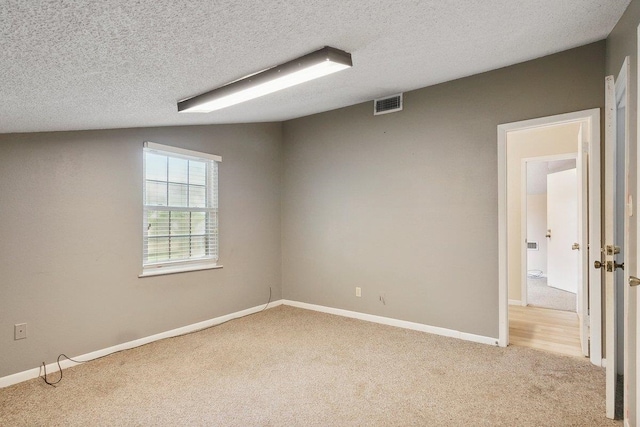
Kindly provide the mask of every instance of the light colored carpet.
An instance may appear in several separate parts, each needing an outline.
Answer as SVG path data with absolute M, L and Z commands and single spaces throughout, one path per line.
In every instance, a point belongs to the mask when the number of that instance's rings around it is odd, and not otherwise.
M 620 422 L 605 419 L 604 370 L 593 366 L 586 359 L 572 358 L 520 347 L 499 348 L 284 306 L 275 308 L 190 335 L 157 342 L 65 370 L 62 382 L 55 389 L 36 379 L 0 390 L 0 426 L 109 426 L 120 425 L 161 426 L 178 425 L 201 426 L 621 426 Z
M 571 311 L 576 312 L 576 294 L 555 288 L 547 285 L 547 278 L 543 277 L 538 278 L 528 277 L 527 282 L 527 301 L 528 305 L 566 311 Z

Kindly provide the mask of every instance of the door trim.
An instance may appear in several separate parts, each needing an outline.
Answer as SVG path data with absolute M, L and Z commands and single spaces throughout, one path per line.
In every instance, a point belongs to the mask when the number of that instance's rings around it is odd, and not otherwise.
M 507 208 L 507 136 L 510 132 L 575 122 L 586 122 L 586 128 L 583 132 L 583 150 L 588 150 L 589 166 L 589 201 L 588 205 L 589 217 L 589 259 L 599 259 L 601 243 L 600 206 L 600 109 L 591 109 L 576 112 L 498 125 L 497 129 L 498 167 L 498 240 L 499 245 L 498 258 L 498 269 L 499 287 L 498 291 L 499 319 L 499 346 L 507 347 L 509 340 L 508 303 Z M 591 333 L 590 346 L 590 354 L 591 362 L 599 366 L 602 362 L 601 311 L 601 289 L 600 276 L 595 277 L 595 273 L 600 274 L 600 270 L 589 269 L 589 283 L 590 303 L 589 324 Z M 598 167 L 592 167 L 596 162 Z

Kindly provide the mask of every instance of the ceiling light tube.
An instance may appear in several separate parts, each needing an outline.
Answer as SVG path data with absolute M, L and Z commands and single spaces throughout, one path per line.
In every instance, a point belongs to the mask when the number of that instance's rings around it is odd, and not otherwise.
M 319 50 L 283 64 L 248 76 L 211 91 L 178 102 L 178 112 L 210 112 L 253 99 L 351 67 L 353 62 L 349 53 L 327 46 Z

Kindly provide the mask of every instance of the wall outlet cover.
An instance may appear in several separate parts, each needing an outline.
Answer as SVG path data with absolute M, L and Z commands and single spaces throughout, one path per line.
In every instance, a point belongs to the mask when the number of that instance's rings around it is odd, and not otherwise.
M 22 323 L 20 324 L 15 324 L 14 327 L 14 339 L 16 340 L 25 339 L 27 336 L 27 325 L 26 323 Z

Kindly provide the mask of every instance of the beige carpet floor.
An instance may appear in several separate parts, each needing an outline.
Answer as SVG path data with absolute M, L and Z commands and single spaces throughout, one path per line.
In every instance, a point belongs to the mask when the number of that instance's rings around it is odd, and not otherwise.
M 63 379 L 55 389 L 36 379 L 0 390 L 0 425 L 7 426 L 341 426 L 617 426 L 622 424 L 604 418 L 604 370 L 594 367 L 585 359 L 560 356 L 532 349 L 511 347 L 505 349 L 282 306 L 196 333 L 153 343 L 65 370 Z
M 558 310 L 576 312 L 576 294 L 549 286 L 545 277 L 527 277 L 527 302 L 529 305 Z

